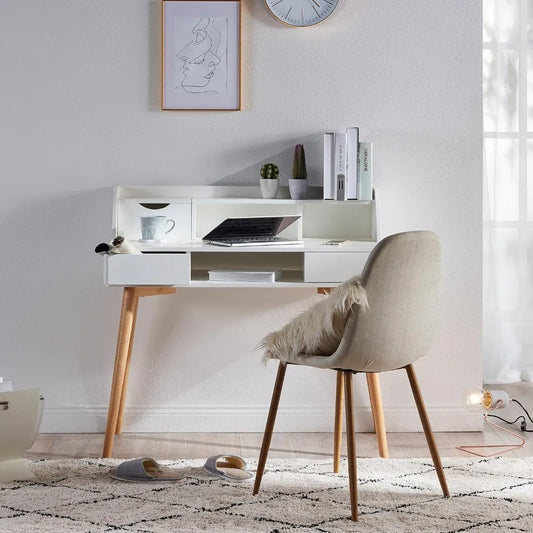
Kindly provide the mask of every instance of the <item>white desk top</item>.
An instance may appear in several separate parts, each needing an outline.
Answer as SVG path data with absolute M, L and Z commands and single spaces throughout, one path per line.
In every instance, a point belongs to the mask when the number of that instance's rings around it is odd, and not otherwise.
M 347 245 L 339 246 L 323 245 L 328 239 L 304 239 L 303 244 L 246 246 L 231 247 L 219 246 L 204 243 L 200 240 L 185 242 L 172 241 L 157 243 L 151 243 L 139 241 L 133 241 L 134 245 L 143 252 L 162 253 L 168 253 L 175 252 L 179 253 L 198 252 L 230 252 L 234 253 L 243 252 L 325 252 L 329 253 L 344 252 L 368 252 L 372 250 L 376 243 L 371 241 L 350 241 Z

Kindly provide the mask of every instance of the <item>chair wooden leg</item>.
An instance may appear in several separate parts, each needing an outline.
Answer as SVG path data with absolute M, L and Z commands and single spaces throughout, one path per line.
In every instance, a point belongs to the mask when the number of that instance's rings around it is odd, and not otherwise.
M 351 518 L 354 522 L 358 520 L 357 511 L 357 477 L 356 458 L 355 435 L 354 409 L 353 402 L 353 396 L 352 375 L 351 371 L 344 371 L 345 404 L 346 420 L 347 447 L 348 463 L 349 482 L 351 509 Z
M 253 491 L 253 495 L 257 494 L 259 490 L 270 446 L 280 398 L 287 366 L 286 362 L 280 362 L 275 383 L 268 415 L 258 463 Z
M 371 408 L 378 445 L 379 453 L 382 458 L 388 458 L 388 450 L 387 439 L 383 409 L 379 373 L 367 373 L 366 376 L 370 399 Z
M 405 368 L 407 372 L 409 380 L 418 411 L 431 455 L 444 496 L 449 496 L 449 492 L 446 479 L 437 447 L 435 442 L 430 423 L 425 407 L 419 387 L 413 365 L 407 365 Z
M 344 375 L 342 370 L 337 370 L 336 390 L 335 413 L 334 438 L 333 472 L 338 474 L 339 470 L 342 441 L 342 434 L 343 426 L 342 422 L 343 416 L 344 386 Z

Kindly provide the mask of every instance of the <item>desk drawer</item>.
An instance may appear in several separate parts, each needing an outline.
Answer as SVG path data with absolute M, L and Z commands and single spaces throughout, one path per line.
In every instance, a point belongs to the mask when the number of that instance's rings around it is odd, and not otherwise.
M 304 282 L 342 282 L 355 276 L 361 274 L 370 252 L 306 252 L 304 262 Z
M 122 286 L 135 285 L 188 285 L 190 281 L 190 254 L 184 253 L 165 253 L 161 254 L 117 254 L 104 256 L 104 284 L 109 285 L 118 285 Z

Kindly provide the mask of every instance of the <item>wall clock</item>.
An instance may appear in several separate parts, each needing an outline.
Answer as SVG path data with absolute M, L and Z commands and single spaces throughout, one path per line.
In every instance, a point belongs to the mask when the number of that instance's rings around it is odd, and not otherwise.
M 326 19 L 334 10 L 337 6 L 338 0 L 264 0 L 268 9 L 275 18 L 281 22 L 290 26 L 297 27 L 302 27 L 311 26 L 319 23 Z

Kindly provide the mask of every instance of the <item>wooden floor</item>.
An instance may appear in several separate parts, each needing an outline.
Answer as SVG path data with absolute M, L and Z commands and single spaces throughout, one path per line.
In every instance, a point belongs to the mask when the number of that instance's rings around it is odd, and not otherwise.
M 158 459 L 182 459 L 205 458 L 221 453 L 239 455 L 249 460 L 258 458 L 262 437 L 260 433 L 125 433 L 115 437 L 113 458 L 128 458 L 146 456 Z M 527 440 L 522 448 L 504 453 L 508 457 L 532 457 L 533 433 L 520 432 L 520 422 L 510 425 L 492 418 L 489 420 L 500 425 L 497 429 L 485 423 L 483 432 L 465 433 L 453 432 L 435 433 L 436 442 L 442 457 L 474 457 L 456 447 L 463 445 L 498 445 L 519 443 L 519 439 L 504 430 L 510 430 Z M 40 434 L 26 455 L 28 459 L 101 457 L 104 434 Z M 269 456 L 287 458 L 299 457 L 306 458 L 326 458 L 332 456 L 333 438 L 332 433 L 274 433 Z M 389 457 L 396 458 L 430 457 L 423 433 L 388 433 Z M 503 386 L 491 386 L 486 388 L 506 390 L 511 397 L 519 400 L 533 416 L 533 383 L 517 383 Z M 376 435 L 368 433 L 357 433 L 356 438 L 357 456 L 362 457 L 378 457 Z M 533 424 L 516 404 L 512 401 L 509 407 L 493 412 L 511 421 L 522 414 L 526 418 L 528 430 L 533 430 Z M 495 448 L 483 448 L 480 453 L 492 453 L 500 450 Z M 345 453 L 346 439 L 342 439 Z
M 159 459 L 171 459 L 204 458 L 221 453 L 239 455 L 248 459 L 258 459 L 262 435 L 257 433 L 131 433 L 116 436 L 113 457 L 118 458 L 127 458 L 147 456 Z M 68 458 L 101 457 L 103 442 L 103 434 L 40 434 L 26 457 L 33 460 L 44 458 Z M 274 433 L 269 457 L 279 457 L 324 458 L 331 457 L 333 438 L 332 433 Z M 457 449 L 458 445 L 475 445 L 514 444 L 519 440 L 488 426 L 482 433 L 434 433 L 441 457 L 472 456 Z M 423 433 L 388 433 L 389 457 L 396 458 L 430 457 Z M 357 456 L 362 457 L 378 457 L 377 444 L 373 434 L 365 433 L 356 435 Z M 511 457 L 533 456 L 530 445 L 533 440 L 531 436 L 522 449 L 511 451 L 504 455 Z M 481 453 L 491 453 L 498 450 L 486 448 Z M 517 431 L 526 438 L 531 435 Z

